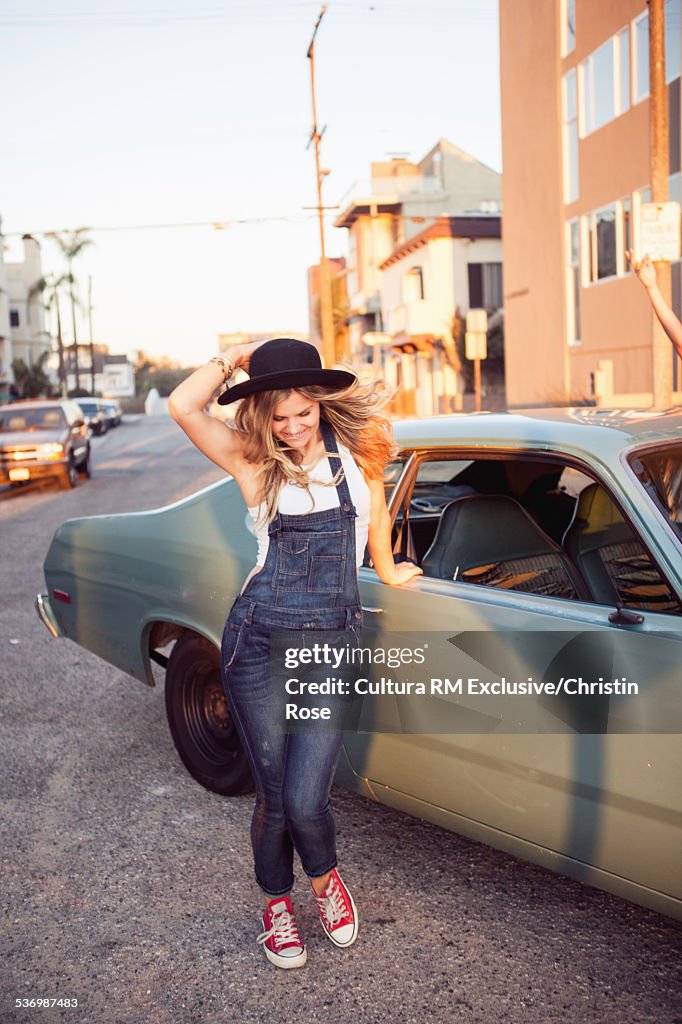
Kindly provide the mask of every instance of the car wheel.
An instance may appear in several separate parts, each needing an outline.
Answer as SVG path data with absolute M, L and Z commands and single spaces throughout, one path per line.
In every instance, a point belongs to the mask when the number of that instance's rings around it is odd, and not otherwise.
M 60 479 L 60 485 L 62 489 L 69 490 L 77 486 L 78 480 L 78 470 L 71 456 L 67 465 Z
M 221 678 L 219 651 L 205 638 L 197 636 L 184 636 L 177 641 L 170 655 L 166 671 L 165 694 L 166 709 L 170 731 L 179 755 L 190 774 L 205 788 L 223 795 L 237 795 L 253 789 L 250 768 L 225 696 Z
M 81 474 L 85 477 L 89 479 L 92 475 L 91 456 L 91 452 L 89 446 L 85 458 L 81 464 L 80 469 Z

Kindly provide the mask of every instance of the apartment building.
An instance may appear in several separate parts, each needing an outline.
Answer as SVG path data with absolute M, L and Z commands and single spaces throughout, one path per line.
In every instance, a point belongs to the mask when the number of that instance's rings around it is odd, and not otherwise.
M 443 216 L 473 214 L 498 214 L 500 210 L 501 184 L 500 174 L 446 140 L 442 138 L 419 162 L 414 163 L 403 157 L 371 163 L 371 180 L 357 181 L 340 201 L 341 212 L 334 223 L 337 228 L 346 228 L 349 233 L 347 268 L 349 355 L 355 362 L 363 356 L 363 334 L 386 330 L 382 309 L 382 264 L 409 239 L 423 231 Z
M 0 402 L 7 401 L 10 396 L 10 387 L 13 381 L 13 377 L 11 369 L 12 355 L 12 345 L 10 324 L 9 303 L 7 280 L 7 273 L 2 244 L 0 244 Z
M 13 360 L 20 359 L 29 366 L 38 361 L 42 354 L 50 351 L 51 343 L 46 326 L 45 298 L 40 288 L 42 277 L 42 266 L 40 245 L 32 236 L 27 235 L 22 238 L 23 259 L 5 262 L 0 252 L 0 400 L 8 399 L 14 378 L 12 367 Z
M 639 205 L 650 200 L 648 8 L 644 0 L 500 0 L 500 36 L 505 270 L 504 283 L 506 379 L 507 401 L 512 406 L 588 400 L 607 405 L 648 406 L 652 399 L 652 314 L 646 296 L 627 266 L 625 250 L 639 243 Z M 666 0 L 666 73 L 669 107 L 669 199 L 680 201 L 680 0 Z M 673 304 L 680 313 L 680 260 L 673 262 Z M 682 388 L 682 369 L 671 351 L 675 388 Z

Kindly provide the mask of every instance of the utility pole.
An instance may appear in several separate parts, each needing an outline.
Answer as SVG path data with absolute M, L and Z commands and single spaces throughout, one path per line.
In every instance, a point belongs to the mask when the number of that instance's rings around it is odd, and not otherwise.
M 88 311 L 89 333 L 89 346 L 91 362 L 91 394 L 95 396 L 95 357 L 93 339 L 92 316 L 92 276 L 88 274 Z
M 668 105 L 665 66 L 665 37 L 664 0 L 648 0 L 649 6 L 650 126 L 651 182 L 652 203 L 662 203 L 668 200 L 669 157 L 668 152 Z M 658 410 L 672 406 L 672 363 L 671 344 L 656 316 L 652 313 L 653 324 L 652 351 L 652 375 L 653 407 Z M 669 261 L 657 261 L 655 265 L 658 286 L 665 301 L 671 305 L 671 274 Z
M 310 61 L 313 125 L 309 142 L 314 141 L 317 193 L 317 205 L 320 239 L 319 295 L 320 299 L 320 318 L 323 361 L 326 367 L 331 367 L 336 360 L 330 276 L 325 247 L 324 208 L 322 201 L 322 178 L 329 172 L 320 170 L 320 143 L 324 130 L 318 131 L 317 122 L 314 69 L 314 43 L 319 26 L 328 6 L 325 4 L 322 8 L 317 20 L 307 54 Z

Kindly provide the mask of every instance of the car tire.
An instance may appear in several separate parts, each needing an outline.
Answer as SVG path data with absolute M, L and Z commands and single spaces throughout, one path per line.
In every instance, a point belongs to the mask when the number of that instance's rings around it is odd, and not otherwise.
M 220 653 L 211 642 L 197 635 L 181 636 L 174 646 L 168 661 L 165 685 L 165 702 L 169 728 L 178 753 L 185 766 L 194 779 L 207 789 L 222 795 L 237 795 L 250 791 L 253 787 L 251 772 L 222 685 L 220 666 Z
M 79 468 L 80 473 L 86 478 L 90 479 L 92 475 L 91 455 L 91 451 L 88 445 L 88 448 L 86 456 Z
M 60 478 L 60 485 L 63 490 L 70 490 L 75 488 L 78 482 L 78 469 L 75 464 L 72 457 L 69 457 L 69 460 Z

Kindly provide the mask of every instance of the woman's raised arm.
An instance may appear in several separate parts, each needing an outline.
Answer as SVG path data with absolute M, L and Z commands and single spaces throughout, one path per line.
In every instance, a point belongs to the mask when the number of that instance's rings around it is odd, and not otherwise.
M 169 412 L 197 448 L 212 461 L 231 475 L 236 475 L 243 466 L 243 439 L 237 431 L 230 428 L 227 424 L 205 412 L 205 407 L 226 377 L 218 362 L 209 361 L 191 374 L 174 389 L 169 398 Z M 234 366 L 247 368 L 250 353 L 255 346 L 236 346 L 225 360 Z
M 626 250 L 626 255 L 632 266 L 633 271 L 646 291 L 654 311 L 658 319 L 674 347 L 678 356 L 682 359 L 682 324 L 664 298 L 657 284 L 655 265 L 649 255 L 645 255 L 641 261 L 636 261 L 631 250 Z

